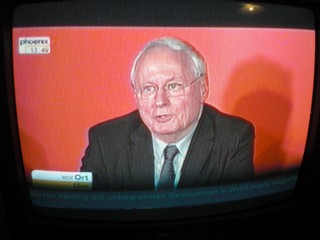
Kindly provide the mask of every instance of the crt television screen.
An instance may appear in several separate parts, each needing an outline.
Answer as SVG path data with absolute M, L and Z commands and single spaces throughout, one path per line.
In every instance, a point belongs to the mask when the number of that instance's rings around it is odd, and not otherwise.
M 229 203 L 228 208 L 212 208 L 214 213 L 232 211 L 230 203 L 288 192 L 294 189 L 306 146 L 313 93 L 315 48 L 315 32 L 313 28 L 278 27 L 262 26 L 258 27 L 203 26 L 105 26 L 36 25 L 27 27 L 17 24 L 13 30 L 14 83 L 17 117 L 24 171 L 33 205 L 39 207 L 63 209 L 110 210 L 137 209 L 155 209 Z M 130 78 L 135 58 L 148 42 L 165 37 L 179 39 L 201 55 L 207 68 L 197 76 L 187 55 L 162 46 L 152 47 L 138 60 L 134 81 Z M 157 147 L 167 143 L 180 142 L 178 161 L 174 166 L 175 176 L 172 190 L 160 190 L 161 166 L 164 160 Z M 133 155 L 132 145 L 139 143 L 153 155 L 147 159 L 138 154 Z M 145 133 L 133 141 L 132 133 L 143 127 Z M 203 133 L 211 131 L 213 135 L 205 143 Z M 209 125 L 203 125 L 203 118 L 210 119 Z M 91 128 L 102 122 L 99 126 L 88 132 Z M 241 125 L 231 125 L 233 120 Z M 189 137 L 189 148 L 185 147 Z M 205 106 L 201 111 L 203 101 Z

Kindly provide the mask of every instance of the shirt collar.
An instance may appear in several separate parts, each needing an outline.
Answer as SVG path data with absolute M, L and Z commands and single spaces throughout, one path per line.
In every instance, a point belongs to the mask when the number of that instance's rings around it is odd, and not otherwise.
M 169 144 L 170 145 L 176 145 L 179 151 L 179 155 L 180 153 L 184 159 L 185 158 L 187 154 L 188 149 L 193 135 L 197 126 L 197 124 L 195 124 L 195 125 L 187 135 L 179 141 L 178 142 Z M 163 157 L 163 153 L 165 148 L 168 144 L 157 138 L 153 135 L 152 136 L 153 145 L 155 146 L 154 151 L 156 161 L 161 161 L 161 160 Z

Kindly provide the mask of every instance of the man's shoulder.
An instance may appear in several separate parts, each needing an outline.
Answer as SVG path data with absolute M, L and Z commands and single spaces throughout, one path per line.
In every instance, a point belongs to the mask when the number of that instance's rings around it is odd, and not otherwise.
M 141 123 L 141 118 L 140 118 L 138 110 L 129 113 L 115 118 L 98 123 L 91 127 L 90 130 L 102 133 L 102 132 L 111 130 L 117 132 L 122 132 L 131 129 L 137 128 Z
M 246 119 L 239 116 L 237 116 L 229 114 L 222 112 L 214 107 L 210 105 L 206 104 L 204 108 L 204 114 L 211 120 L 215 123 L 217 128 L 228 127 L 230 130 L 240 128 L 249 128 L 253 129 L 254 128 L 252 123 Z

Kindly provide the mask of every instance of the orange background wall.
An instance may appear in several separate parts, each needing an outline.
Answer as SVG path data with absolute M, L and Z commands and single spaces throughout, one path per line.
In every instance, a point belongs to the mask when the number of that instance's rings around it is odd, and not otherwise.
M 148 40 L 163 36 L 173 36 L 181 38 L 193 44 L 204 56 L 208 64 L 210 81 L 210 93 L 208 102 L 225 112 L 244 117 L 255 124 L 256 129 L 255 166 L 258 174 L 295 167 L 301 163 L 306 139 L 312 98 L 315 42 L 314 32 L 310 30 L 273 29 L 211 28 L 89 28 L 83 27 L 51 28 L 17 28 L 13 30 L 14 52 L 14 72 L 17 110 L 23 157 L 27 176 L 35 169 L 71 171 L 78 171 L 81 164 L 81 159 L 88 143 L 87 134 L 88 128 L 99 122 L 130 112 L 136 108 L 129 81 L 130 68 L 133 60 L 140 49 Z M 18 37 L 49 36 L 51 41 L 51 53 L 47 55 L 26 55 L 18 53 Z

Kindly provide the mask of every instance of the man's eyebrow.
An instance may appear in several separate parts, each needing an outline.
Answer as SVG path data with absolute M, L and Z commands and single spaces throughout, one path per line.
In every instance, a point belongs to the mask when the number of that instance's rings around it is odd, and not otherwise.
M 180 80 L 181 80 L 183 79 L 179 77 L 178 79 L 176 76 L 171 76 L 173 77 L 169 77 L 169 78 L 165 80 L 165 83 L 167 83 L 171 81 Z M 153 84 L 157 82 L 157 81 L 148 80 L 144 85 L 151 84 Z
M 178 78 L 176 76 L 169 78 L 167 81 L 167 82 L 179 80 L 181 78 Z

